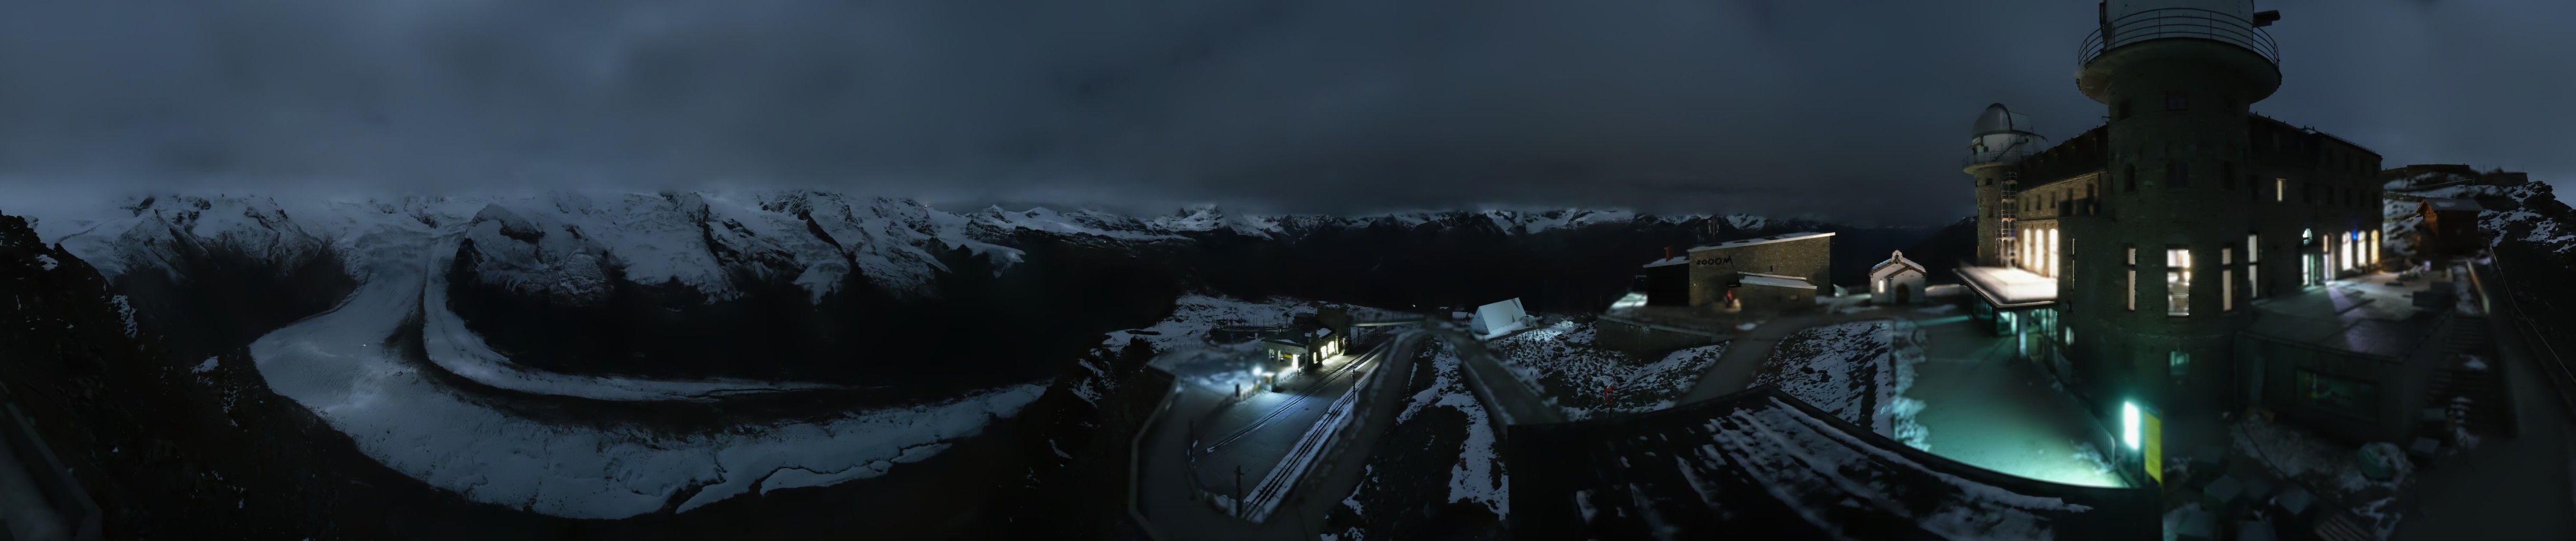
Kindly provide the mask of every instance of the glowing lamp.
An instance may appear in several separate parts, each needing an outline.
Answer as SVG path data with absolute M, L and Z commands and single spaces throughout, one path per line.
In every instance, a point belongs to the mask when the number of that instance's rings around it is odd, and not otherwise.
M 2142 443 L 2142 425 L 2140 409 L 2132 402 L 2123 402 L 2123 441 L 2132 450 L 2140 450 Z

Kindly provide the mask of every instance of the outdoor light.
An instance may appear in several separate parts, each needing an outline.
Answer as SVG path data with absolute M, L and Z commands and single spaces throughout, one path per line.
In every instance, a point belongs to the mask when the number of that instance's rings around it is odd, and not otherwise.
M 2127 446 L 2134 451 L 2140 449 L 2142 443 L 2141 430 L 2141 411 L 2134 402 L 2123 402 L 2123 439 Z

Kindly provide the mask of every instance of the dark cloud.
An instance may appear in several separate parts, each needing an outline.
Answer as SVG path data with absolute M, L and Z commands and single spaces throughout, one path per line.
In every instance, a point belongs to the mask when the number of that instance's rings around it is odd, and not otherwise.
M 1998 100 L 2035 115 L 2047 134 L 2061 138 L 2100 122 L 2101 108 L 2073 90 L 2074 47 L 2093 21 L 2091 2 L 1376 0 L 835 1 L 115 0 L 0 3 L 0 169 L 18 183 L 78 179 L 444 190 L 479 186 L 780 184 L 837 186 L 948 203 L 1035 201 L 1134 209 L 1205 200 L 1270 211 L 1578 205 L 1931 222 L 1966 212 L 1966 178 L 1955 169 L 1974 113 Z M 2339 134 L 2404 162 L 2470 162 L 2576 179 L 2576 63 L 2574 3 L 2376 1 L 2278 3 L 2286 86 L 2257 110 Z

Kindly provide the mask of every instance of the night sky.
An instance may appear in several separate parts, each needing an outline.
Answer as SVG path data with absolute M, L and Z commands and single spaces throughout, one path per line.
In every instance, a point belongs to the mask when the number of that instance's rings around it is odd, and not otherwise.
M 427 192 L 514 187 L 706 187 L 751 184 L 828 186 L 949 206 L 1046 204 L 1151 213 L 1202 201 L 1258 212 L 1359 212 L 1411 209 L 1584 206 L 1682 213 L 1746 212 L 1894 224 L 1943 223 L 1969 212 L 1969 179 L 1956 168 L 1975 114 L 1992 101 L 2032 114 L 2046 136 L 2059 140 L 2101 122 L 2104 110 L 2072 88 L 2076 45 L 2093 25 L 2094 1 L 1981 2 L 1807 0 L 1102 0 L 739 1 L 597 0 L 20 0 L 0 3 L 0 174 L 6 183 Z M 2285 86 L 2256 111 L 2330 132 L 2386 154 L 2388 163 L 2445 162 L 2525 170 L 2569 188 L 2576 185 L 2576 31 L 2576 1 L 2279 0 L 2258 3 L 2285 16 L 2271 31 L 2281 44 Z

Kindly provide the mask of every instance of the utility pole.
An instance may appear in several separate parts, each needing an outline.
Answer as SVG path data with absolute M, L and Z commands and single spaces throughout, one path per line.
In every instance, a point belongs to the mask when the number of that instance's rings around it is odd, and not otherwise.
M 1243 495 L 1242 480 L 1243 474 L 1242 467 L 1239 463 L 1235 468 L 1235 474 L 1236 486 L 1235 497 L 1231 509 L 1234 515 L 1238 518 L 1243 518 Z

